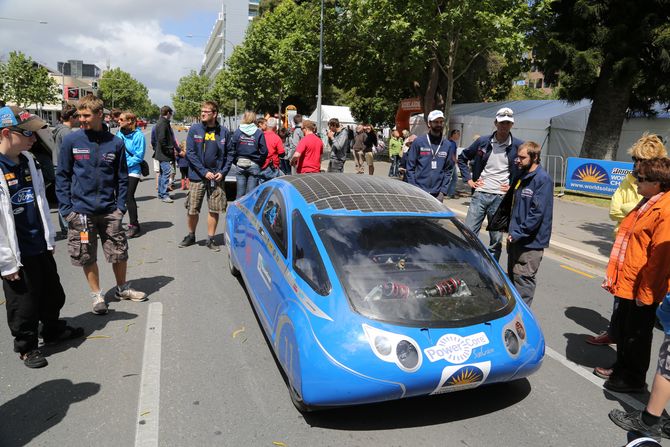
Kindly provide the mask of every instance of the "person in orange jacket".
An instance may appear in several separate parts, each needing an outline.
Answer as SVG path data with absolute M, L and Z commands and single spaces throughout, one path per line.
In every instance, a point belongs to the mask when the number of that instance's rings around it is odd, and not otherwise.
M 639 192 L 643 199 L 622 221 L 611 253 L 603 288 L 619 299 L 619 307 L 615 315 L 616 323 L 617 358 L 608 379 L 604 383 L 604 388 L 621 393 L 643 392 L 645 388 L 645 379 L 649 364 L 656 309 L 667 293 L 670 280 L 670 271 L 667 267 L 667 261 L 670 257 L 670 193 L 670 158 L 654 158 L 640 161 L 634 172 Z

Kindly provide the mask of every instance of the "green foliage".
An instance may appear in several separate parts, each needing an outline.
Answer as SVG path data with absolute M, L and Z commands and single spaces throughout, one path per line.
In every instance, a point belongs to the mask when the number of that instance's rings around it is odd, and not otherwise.
M 506 98 L 508 100 L 545 100 L 558 99 L 557 94 L 554 89 L 554 93 L 545 93 L 542 89 L 534 88 L 530 86 L 515 86 L 510 89 L 509 93 Z
M 32 104 L 43 104 L 56 102 L 58 98 L 58 87 L 56 82 L 50 78 L 47 69 L 36 64 L 32 59 L 21 52 L 11 51 L 6 63 L 0 63 L 0 98 L 6 102 L 14 102 L 20 106 L 26 106 Z
M 670 103 L 670 6 L 667 0 L 638 1 L 634 0 L 536 0 L 532 8 L 535 24 L 533 39 L 537 44 L 539 60 L 548 81 L 561 83 L 558 93 L 563 100 L 576 101 L 586 98 L 594 100 L 583 146 L 592 153 L 583 155 L 599 158 L 611 156 L 618 145 L 618 138 L 627 110 L 637 110 L 650 113 L 654 102 Z
M 202 101 L 210 99 L 209 93 L 210 87 L 210 81 L 206 76 L 197 74 L 193 69 L 188 75 L 181 78 L 175 92 L 172 96 L 172 103 L 174 107 L 175 114 L 177 119 L 181 119 L 187 117 L 199 117 L 200 104 Z
M 99 88 L 98 94 L 105 102 L 105 107 L 113 109 L 130 110 L 140 116 L 145 116 L 152 111 L 153 106 L 148 97 L 148 89 L 140 82 L 136 80 L 128 73 L 119 68 L 115 68 L 105 72 L 98 82 Z

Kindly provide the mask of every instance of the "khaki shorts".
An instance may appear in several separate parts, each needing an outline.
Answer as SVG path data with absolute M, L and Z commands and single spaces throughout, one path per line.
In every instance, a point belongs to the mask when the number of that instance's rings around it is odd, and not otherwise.
M 658 362 L 657 371 L 660 375 L 669 380 L 670 380 L 670 336 L 666 335 L 662 343 L 661 347 L 659 351 L 659 358 Z
M 208 209 L 210 213 L 220 213 L 226 210 L 227 203 L 225 194 L 221 182 L 217 182 L 215 187 L 209 187 L 209 181 L 191 181 L 189 185 L 189 189 L 185 203 L 185 206 L 189 215 L 197 215 L 199 214 L 206 192 L 208 197 Z
M 373 166 L 374 159 L 374 155 L 373 152 L 366 152 L 364 153 L 365 157 L 365 160 L 368 166 Z
M 99 236 L 102 243 L 103 251 L 107 262 L 112 263 L 122 262 L 128 260 L 128 246 L 126 236 L 121 224 L 124 214 L 117 210 L 108 214 L 87 216 L 76 213 L 68 222 L 68 250 L 73 266 L 85 266 L 97 262 L 97 240 Z M 82 243 L 82 234 L 87 229 L 88 243 Z

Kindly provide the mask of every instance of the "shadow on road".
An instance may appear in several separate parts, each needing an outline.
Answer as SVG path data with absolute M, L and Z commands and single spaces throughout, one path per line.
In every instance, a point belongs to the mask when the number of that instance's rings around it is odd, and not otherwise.
M 512 406 L 525 399 L 532 390 L 528 379 L 521 379 L 508 383 L 495 384 L 474 389 L 436 396 L 426 396 L 368 405 L 344 408 L 304 414 L 305 421 L 311 426 L 342 430 L 380 430 L 428 426 L 473 418 L 499 411 Z
M 135 197 L 136 202 L 148 201 L 149 200 L 153 199 L 157 199 L 157 196 L 153 195 L 148 195 L 150 196 L 143 196 Z
M 150 300 L 152 294 L 156 293 L 162 288 L 174 280 L 174 277 L 162 275 L 159 275 L 152 277 L 137 278 L 130 280 L 132 288 L 145 292 Z M 107 291 L 105 295 L 107 302 L 119 301 L 114 294 L 115 289 L 114 287 Z
M 63 379 L 55 379 L 43 383 L 35 387 L 0 406 L 0 418 L 3 422 L 0 426 L 0 445 L 6 447 L 23 446 L 29 444 L 31 440 L 60 423 L 66 415 L 71 404 L 82 401 L 98 393 L 101 388 L 100 384 L 89 382 L 75 384 L 69 380 Z
M 592 223 L 587 223 L 579 224 L 578 228 L 588 232 L 595 236 L 598 239 L 592 240 L 586 240 L 582 241 L 584 244 L 593 246 L 597 248 L 600 254 L 608 257 L 612 249 L 614 224 L 612 223 Z
M 148 221 L 141 223 L 141 229 L 142 233 L 146 233 L 157 230 L 167 228 L 174 226 L 173 222 L 165 221 Z
M 604 317 L 599 313 L 591 309 L 573 306 L 571 306 L 566 308 L 565 312 L 565 316 L 586 329 L 590 332 L 588 335 L 598 334 L 608 328 L 609 324 L 609 318 Z
M 132 320 L 137 318 L 137 314 L 120 311 L 116 311 L 111 307 L 106 315 L 96 315 L 90 312 L 83 313 L 77 316 L 70 318 L 62 318 L 71 326 L 84 328 L 84 337 L 67 341 L 56 345 L 46 345 L 41 348 L 42 352 L 47 356 L 63 352 L 69 349 L 78 347 L 86 341 L 86 337 L 104 329 L 109 322 L 120 320 Z
M 608 346 L 595 346 L 588 344 L 584 341 L 585 337 L 583 334 L 564 333 L 567 340 L 565 356 L 567 359 L 577 364 L 590 368 L 594 368 L 598 366 L 603 367 L 610 367 L 616 360 L 616 351 L 614 347 Z

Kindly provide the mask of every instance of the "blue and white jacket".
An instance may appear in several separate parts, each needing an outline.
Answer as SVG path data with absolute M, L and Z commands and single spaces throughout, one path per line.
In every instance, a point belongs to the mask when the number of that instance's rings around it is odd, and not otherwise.
M 231 162 L 228 158 L 229 132 L 227 128 L 221 126 L 217 123 L 214 129 L 213 137 L 208 136 L 211 132 L 208 135 L 206 126 L 200 122 L 192 125 L 189 130 L 186 141 L 186 157 L 188 161 L 189 172 L 188 175 L 190 180 L 195 181 L 200 181 L 205 179 L 206 172 L 221 173 L 224 179 L 231 167 Z
M 60 149 L 56 177 L 56 191 L 61 215 L 66 216 L 71 212 L 88 215 L 96 215 L 110 213 L 118 209 L 125 214 L 128 182 L 128 170 L 125 153 L 125 144 L 121 139 L 106 131 L 78 130 L 65 137 Z
M 406 163 L 406 173 L 408 183 L 412 184 L 431 194 L 436 195 L 440 193 L 447 194 L 449 182 L 451 178 L 454 167 L 453 159 L 456 152 L 456 145 L 453 141 L 443 138 L 438 146 L 431 144 L 427 133 L 426 135 L 416 138 L 405 155 Z M 433 169 L 433 162 L 435 162 L 435 169 Z
M 553 181 L 542 166 L 538 166 L 534 171 L 523 174 L 518 180 L 514 180 L 511 186 L 515 187 L 513 207 L 511 213 L 509 229 L 509 234 L 512 238 L 513 242 L 528 249 L 543 249 L 549 246 L 552 230 L 553 208 Z

